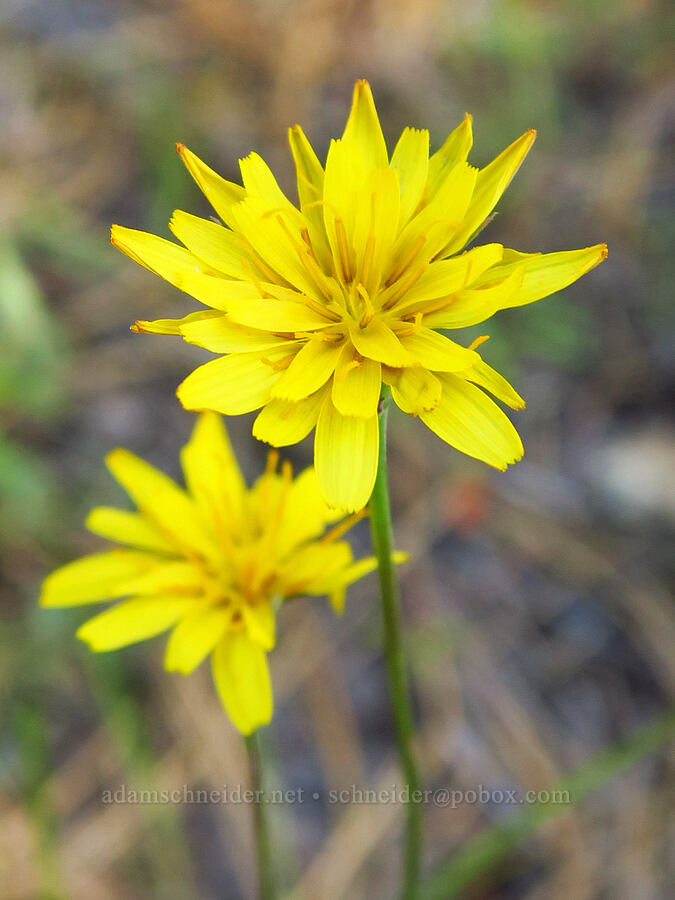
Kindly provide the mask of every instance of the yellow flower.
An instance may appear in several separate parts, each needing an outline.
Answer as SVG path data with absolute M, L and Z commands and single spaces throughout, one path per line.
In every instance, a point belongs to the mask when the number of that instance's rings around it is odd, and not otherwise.
M 107 456 L 107 466 L 138 507 L 137 513 L 108 507 L 94 508 L 87 520 L 88 530 L 125 546 L 90 555 L 63 566 L 45 579 L 39 603 L 46 607 L 66 607 L 128 597 L 82 625 L 76 634 L 95 651 L 113 650 L 171 630 L 164 659 L 166 670 L 189 674 L 210 654 L 214 681 L 223 704 L 235 726 L 245 735 L 271 720 L 273 702 L 266 653 L 275 646 L 275 612 L 282 602 L 297 595 L 329 595 L 336 612 L 342 611 L 346 586 L 376 567 L 373 557 L 354 562 L 349 544 L 339 539 L 360 515 L 353 515 L 324 534 L 325 526 L 340 517 L 323 502 L 314 470 L 309 467 L 294 480 L 289 462 L 277 472 L 277 451 L 270 452 L 266 471 L 249 490 L 244 482 L 219 415 L 203 412 L 181 457 L 187 489 L 125 449 L 116 449 Z
M 288 132 L 297 172 L 299 209 L 287 199 L 264 161 L 255 152 L 240 161 L 243 187 L 222 179 L 181 144 L 177 149 L 224 225 L 176 210 L 169 226 L 183 246 L 137 231 L 113 225 L 112 242 L 127 255 L 211 308 L 179 319 L 135 323 L 135 331 L 176 334 L 221 356 L 196 369 L 180 386 L 177 394 L 187 410 L 212 409 L 233 416 L 262 408 L 253 426 L 254 436 L 277 447 L 301 441 L 316 426 L 315 465 L 324 496 L 330 505 L 356 511 L 368 502 L 376 474 L 378 447 L 377 411 L 383 382 L 391 387 L 395 402 L 403 411 L 417 416 L 448 444 L 501 470 L 523 456 L 522 442 L 510 421 L 485 391 L 517 410 L 525 402 L 505 379 L 484 362 L 476 350 L 483 337 L 466 349 L 438 331 L 479 324 L 499 310 L 531 303 L 569 285 L 600 262 L 607 254 L 606 244 L 565 252 L 524 254 L 493 243 L 463 250 L 485 224 L 535 139 L 535 131 L 527 131 L 481 171 L 466 163 L 472 140 L 471 117 L 465 119 L 430 158 L 428 131 L 406 128 L 389 158 L 368 83 L 357 82 L 351 112 L 342 138 L 331 142 L 324 170 L 299 125 Z

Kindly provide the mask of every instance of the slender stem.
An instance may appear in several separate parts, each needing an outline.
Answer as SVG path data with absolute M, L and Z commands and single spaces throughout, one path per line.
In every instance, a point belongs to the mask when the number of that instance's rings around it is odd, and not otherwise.
M 392 559 L 393 539 L 387 467 L 387 449 L 386 444 L 388 409 L 391 397 L 386 388 L 382 398 L 379 420 L 380 443 L 377 476 L 370 503 L 371 532 L 378 565 L 384 628 L 384 648 L 400 763 L 407 790 L 406 805 L 407 825 L 403 889 L 402 896 L 407 900 L 415 900 L 419 894 L 419 878 L 422 843 L 421 812 L 418 773 L 412 750 L 413 726 L 408 684 L 401 637 L 400 606 L 398 586 Z
M 258 737 L 256 732 L 245 738 L 249 759 L 251 789 L 254 793 L 253 807 L 258 869 L 259 893 L 260 900 L 274 900 L 275 895 L 271 861 L 271 850 L 267 822 L 262 773 L 262 764 Z

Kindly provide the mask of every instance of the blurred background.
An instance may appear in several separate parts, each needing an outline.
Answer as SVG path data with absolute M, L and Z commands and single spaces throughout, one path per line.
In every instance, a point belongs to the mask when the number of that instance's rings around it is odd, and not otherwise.
M 38 610 L 39 581 L 55 566 L 103 546 L 81 526 L 92 505 L 125 503 L 101 461 L 111 447 L 124 445 L 172 473 L 193 421 L 174 399 L 175 386 L 208 355 L 175 339 L 129 333 L 134 319 L 184 315 L 195 303 L 116 252 L 107 241 L 112 221 L 170 236 L 166 223 L 175 207 L 206 215 L 211 212 L 174 152 L 180 139 L 226 177 L 238 180 L 237 159 L 256 148 L 295 198 L 286 127 L 300 121 L 321 155 L 344 126 L 355 78 L 370 79 L 390 148 L 405 124 L 429 128 L 435 148 L 468 110 L 474 115 L 474 164 L 483 165 L 527 128 L 537 127 L 539 138 L 489 228 L 489 238 L 526 251 L 568 249 L 608 241 L 609 260 L 562 294 L 495 318 L 483 356 L 514 382 L 529 404 L 513 416 L 527 446 L 525 460 L 503 475 L 450 450 L 411 417 L 394 416 L 390 441 L 397 541 L 413 558 L 401 571 L 425 787 L 541 789 L 671 705 L 675 691 L 675 623 L 671 606 L 675 436 L 667 415 L 671 395 L 672 177 L 672 10 L 656 0 L 461 3 L 436 0 L 222 0 L 2 0 L 0 15 L 0 491 L 1 567 L 0 895 L 4 900 L 250 898 L 255 888 L 249 809 L 232 804 L 105 805 L 103 790 L 215 788 L 246 782 L 243 746 L 219 708 L 206 666 L 187 679 L 161 671 L 162 640 L 94 657 L 73 636 L 86 612 Z M 283 612 L 279 647 L 272 655 L 278 713 L 263 736 L 272 787 L 320 793 L 322 800 L 272 807 L 273 836 L 284 897 L 326 899 L 394 896 L 401 811 L 399 805 L 331 805 L 325 799 L 330 789 L 389 786 L 398 780 L 382 661 L 376 584 L 373 576 L 352 589 L 344 617 L 337 621 L 322 602 L 298 602 Z M 518 846 L 462 894 L 474 898 L 667 898 L 673 769 L 664 750 L 651 755 Z M 512 810 L 491 802 L 425 810 L 428 871 Z M 266 448 L 251 440 L 249 415 L 228 422 L 244 470 L 253 477 L 262 466 Z M 311 460 L 311 441 L 290 454 L 298 465 Z M 355 533 L 358 553 L 368 552 L 364 522 Z

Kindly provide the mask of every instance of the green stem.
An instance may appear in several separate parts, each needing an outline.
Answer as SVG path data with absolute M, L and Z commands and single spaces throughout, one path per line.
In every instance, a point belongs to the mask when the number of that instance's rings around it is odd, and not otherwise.
M 407 790 L 406 804 L 407 826 L 402 896 L 407 900 L 415 900 L 419 894 L 419 881 L 422 839 L 419 778 L 412 750 L 412 740 L 414 732 L 407 677 L 401 638 L 400 605 L 398 587 L 392 558 L 393 538 L 388 482 L 386 437 L 390 392 L 383 393 L 379 421 L 380 442 L 377 475 L 370 503 L 371 533 L 378 564 L 384 631 L 384 648 L 400 763 Z
M 274 900 L 275 895 L 271 861 L 271 849 L 270 845 L 263 785 L 261 756 L 258 736 L 255 732 L 245 738 L 246 746 L 248 752 L 251 789 L 254 793 L 253 809 L 258 869 L 259 895 L 260 900 Z

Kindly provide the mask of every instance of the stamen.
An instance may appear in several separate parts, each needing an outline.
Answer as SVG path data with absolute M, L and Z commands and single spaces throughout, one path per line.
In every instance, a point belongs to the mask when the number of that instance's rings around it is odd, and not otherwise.
M 359 521 L 368 515 L 368 509 L 364 508 L 359 511 L 351 515 L 339 523 L 322 537 L 320 543 L 332 543 L 340 538 Z
M 302 293 L 301 298 L 303 303 L 314 311 L 332 322 L 337 323 L 341 321 L 341 317 L 308 295 Z
M 297 240 L 281 217 L 278 214 L 277 221 L 296 251 L 301 262 L 324 296 L 327 300 L 331 301 L 331 294 L 326 281 L 325 276 L 315 259 L 312 250 L 311 255 Z M 310 240 L 308 234 L 306 239 Z
M 302 181 L 305 185 L 309 187 L 315 194 L 319 194 L 319 189 L 306 177 L 302 171 L 296 168 L 296 173 L 298 180 Z M 310 204 L 306 204 L 301 206 L 301 211 L 309 207 L 307 206 L 313 206 L 318 204 L 314 202 Z
M 270 269 L 260 258 L 255 252 L 249 243 L 239 236 L 238 236 L 235 242 L 237 246 L 250 256 L 250 259 L 259 271 L 269 282 L 282 285 L 287 283 Z M 251 278 L 253 282 L 261 291 L 265 295 L 264 288 L 260 287 L 255 275 L 251 270 L 249 261 L 242 257 L 241 261 L 247 270 L 251 271 Z
M 467 265 L 464 281 L 463 284 L 462 289 L 466 288 L 469 283 L 470 285 L 471 279 L 471 274 L 473 266 L 473 262 L 470 258 Z
M 282 462 L 281 471 L 282 478 L 283 478 L 285 483 L 289 483 L 289 485 L 292 480 L 293 474 L 293 469 L 291 461 L 286 459 Z
M 391 286 L 403 273 L 425 244 L 427 235 L 425 231 L 423 234 L 419 235 L 409 251 L 394 272 L 389 277 L 385 283 L 386 288 Z
M 271 269 L 253 250 L 249 250 L 253 263 L 264 277 L 270 282 L 275 284 L 284 285 L 288 284 L 285 280 Z
M 276 570 L 271 571 L 260 584 L 258 589 L 258 593 L 267 596 L 270 592 L 270 590 L 277 576 Z
M 279 459 L 279 453 L 277 449 L 273 449 L 268 452 L 265 470 L 265 475 L 275 474 Z
M 408 327 L 396 332 L 397 337 L 406 337 L 418 333 L 422 326 L 423 313 L 420 311 L 414 315 L 412 323 Z M 400 321 L 408 321 L 403 319 Z
M 240 610 L 235 610 L 232 615 L 230 622 L 230 627 L 234 630 L 238 631 L 242 631 L 244 627 L 243 617 Z
M 425 262 L 410 273 L 407 278 L 402 278 L 393 293 L 382 306 L 383 311 L 389 309 L 397 303 L 421 276 L 426 270 L 428 263 Z
M 471 350 L 475 350 L 479 346 L 489 340 L 490 336 L 488 335 L 481 335 L 474 339 L 467 349 Z
M 276 470 L 279 459 L 279 450 L 273 449 L 268 452 L 265 470 L 260 480 L 260 493 L 258 499 L 255 519 L 259 529 L 258 534 L 263 543 L 268 521 L 266 514 L 270 507 L 272 490 L 276 482 Z M 257 564 L 257 559 L 264 559 L 262 554 L 257 553 L 251 558 L 246 579 L 244 583 L 250 587 L 254 587 L 257 582 L 258 569 Z
M 280 215 L 287 214 L 297 218 L 299 216 L 300 227 L 303 227 L 305 221 L 300 211 L 294 206 L 283 207 L 278 207 L 267 210 L 263 213 L 262 218 L 265 219 L 275 215 L 278 222 Z
M 341 332 L 328 332 L 324 331 L 310 332 L 296 331 L 292 337 L 296 340 L 303 341 L 314 339 L 321 340 L 327 342 L 339 342 L 346 336 Z
M 341 266 L 345 283 L 349 283 L 352 279 L 351 269 L 348 249 L 346 232 L 344 224 L 340 218 L 335 220 L 335 228 L 336 238 L 338 245 Z
M 349 372 L 354 369 L 359 368 L 362 364 L 362 358 L 359 359 L 355 358 L 335 372 L 334 377 L 335 381 L 340 382 L 345 380 Z
M 368 293 L 363 285 L 359 283 L 356 288 L 357 291 L 363 300 L 365 306 L 365 310 L 361 319 L 359 322 L 359 327 L 364 328 L 372 319 L 375 313 L 375 311 Z
M 314 280 L 322 294 L 328 302 L 332 302 L 333 298 L 328 281 L 323 271 L 319 265 L 312 251 L 301 255 L 301 259 L 310 275 Z
M 273 361 L 266 357 L 261 357 L 261 362 L 269 366 L 276 371 L 281 371 L 287 368 L 291 364 L 297 353 L 292 353 L 287 356 L 277 361 Z
M 242 265 L 249 274 L 250 279 L 259 292 L 262 297 L 266 293 L 260 281 L 255 274 L 253 267 L 250 261 L 242 257 L 241 261 Z
M 424 307 L 423 315 L 427 315 L 441 311 L 450 305 L 454 300 L 456 295 L 454 294 L 445 298 L 441 298 Z
M 375 236 L 371 233 L 368 238 L 366 244 L 361 271 L 360 279 L 362 283 L 367 284 L 373 259 L 375 243 Z
M 336 274 L 339 278 L 339 269 L 342 268 L 343 280 L 347 284 L 351 279 L 351 273 L 346 236 L 344 229 L 344 224 L 339 217 L 335 207 L 325 201 L 325 198 L 300 205 L 300 209 L 303 213 L 307 210 L 321 206 L 327 209 L 329 209 L 334 218 L 336 240 L 338 245 L 338 254 L 336 259 L 336 257 L 331 241 L 331 253 Z
M 421 199 L 411 218 L 411 220 L 427 205 L 428 197 L 429 199 L 430 187 L 428 180 L 425 185 L 423 190 Z
M 311 241 L 308 228 L 304 226 L 301 230 L 301 236 L 313 258 L 314 258 L 316 262 L 316 258 Z
M 306 210 L 314 208 L 325 205 L 325 201 L 321 200 L 317 200 L 306 204 L 302 204 L 300 208 L 303 213 Z

